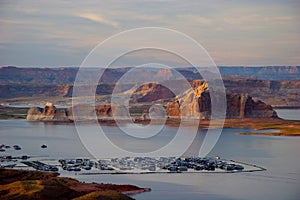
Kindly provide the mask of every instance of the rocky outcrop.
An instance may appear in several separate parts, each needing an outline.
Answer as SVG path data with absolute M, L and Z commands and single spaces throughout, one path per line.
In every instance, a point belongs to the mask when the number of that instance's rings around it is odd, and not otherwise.
M 254 98 L 263 100 L 266 103 L 272 105 L 299 106 L 300 88 L 300 81 L 266 81 L 251 79 L 225 79 L 224 84 L 227 90 L 232 93 L 246 93 Z
M 37 107 L 33 107 L 28 110 L 27 117 L 26 119 L 29 121 L 69 121 L 69 114 L 68 109 L 58 109 L 51 103 L 47 102 L 44 108 L 44 109 Z
M 73 109 L 71 108 L 56 108 L 53 104 L 48 102 L 46 104 L 44 108 L 37 107 L 33 107 L 28 110 L 26 119 L 29 121 L 54 121 L 63 122 L 72 121 L 74 120 L 73 115 Z M 91 106 L 87 105 L 77 105 L 76 108 L 76 114 L 82 119 L 87 119 L 91 116 L 93 116 L 96 114 L 98 118 L 107 118 L 112 117 L 112 107 L 109 105 L 97 105 L 95 109 Z
M 104 116 L 111 117 L 112 115 L 112 109 L 110 105 L 104 105 L 102 106 L 96 106 L 96 115 L 99 116 Z
M 247 94 L 228 94 L 226 95 L 227 99 L 227 112 L 226 114 L 227 118 L 277 118 L 277 112 L 273 110 L 272 106 L 268 105 L 265 103 L 259 100 L 255 100 L 250 96 Z
M 171 118 L 179 118 L 181 114 L 181 112 L 180 103 L 178 99 L 176 99 L 173 101 L 168 103 L 167 106 L 167 115 Z
M 149 111 L 147 110 L 140 114 L 142 119 L 146 120 L 152 118 L 162 118 L 166 115 L 170 118 L 193 118 L 210 119 L 211 114 L 211 102 L 208 85 L 201 80 L 191 81 L 192 88 L 186 91 L 169 102 L 167 105 L 166 113 L 161 112 L 163 109 L 155 105 L 150 107 Z M 256 100 L 246 93 L 236 94 L 238 93 L 226 93 L 227 107 L 226 118 L 276 118 L 277 114 L 272 107 L 259 100 Z M 95 116 L 95 115 L 100 119 L 113 119 L 111 117 L 123 119 L 128 116 L 128 111 L 124 106 L 118 105 L 97 105 L 96 108 L 89 105 L 76 105 L 76 115 L 81 119 L 85 120 Z M 28 109 L 27 120 L 32 121 L 73 121 L 73 108 L 57 108 L 51 103 L 47 103 L 44 108 L 35 107 Z M 141 103 L 137 100 L 146 99 L 140 102 L 156 101 L 167 98 L 170 99 L 173 93 L 163 93 L 162 96 L 158 95 L 161 90 L 169 90 L 158 84 L 147 84 L 140 88 L 137 92 L 139 95 L 135 102 Z M 133 110 L 141 109 L 137 107 Z M 144 104 L 136 104 L 140 106 Z
M 41 120 L 42 118 L 43 109 L 38 107 L 33 107 L 29 109 L 27 113 L 27 118 L 25 118 L 29 121 L 34 121 Z
M 192 118 L 209 119 L 211 115 L 211 102 L 209 92 L 206 83 L 198 84 L 201 82 L 196 82 L 196 86 L 175 99 L 167 105 L 167 113 L 170 118 Z M 247 94 L 241 94 L 227 93 L 226 96 L 227 102 L 227 106 L 226 117 L 229 118 L 273 118 L 277 117 L 277 115 L 270 105 L 268 105 L 261 101 L 255 101 L 252 97 Z
M 169 100 L 175 97 L 174 93 L 164 86 L 160 84 L 156 83 L 147 83 L 145 84 L 144 84 L 140 87 L 134 87 L 130 90 L 133 95 L 131 97 L 130 102 L 133 103 L 137 103 L 144 102 L 142 103 L 148 102 L 152 102 L 160 100 Z

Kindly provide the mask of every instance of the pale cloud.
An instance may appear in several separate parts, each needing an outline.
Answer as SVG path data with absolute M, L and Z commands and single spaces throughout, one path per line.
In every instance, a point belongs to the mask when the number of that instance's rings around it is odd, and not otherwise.
M 35 14 L 40 13 L 40 9 L 34 8 L 21 8 L 23 9 L 19 9 L 19 11 L 24 13 L 27 14 Z
M 16 19 L 0 19 L 0 24 L 3 24 L 1 25 L 6 24 L 18 24 L 16 25 L 20 24 L 24 24 L 26 22 L 24 20 Z
M 161 15 L 153 15 L 139 14 L 138 19 L 142 21 L 153 21 L 162 20 L 164 17 Z M 131 17 L 132 19 L 137 18 L 136 14 L 127 12 L 126 15 Z
M 0 20 L 0 25 L 6 25 L 4 26 L 11 25 L 25 25 L 29 26 L 27 25 L 36 26 L 45 26 L 49 24 L 47 23 L 36 20 L 20 19 L 11 19 L 13 18 L 7 19 L 3 18 L 1 19 Z
M 119 26 L 120 26 L 118 22 L 108 19 L 100 15 L 92 13 L 81 13 L 83 14 L 79 14 L 79 17 L 95 22 L 111 26 L 115 28 L 119 28 Z
M 185 21 L 189 23 L 193 23 L 207 25 L 211 25 L 213 21 L 213 20 L 208 18 L 195 15 L 191 15 L 189 14 L 187 15 L 178 15 L 178 18 Z
M 283 23 L 290 22 L 295 18 L 291 16 L 265 16 L 258 14 L 253 14 L 251 15 L 240 16 L 232 17 L 228 17 L 224 18 L 224 22 L 230 24 L 236 24 L 255 23 L 273 23 L 271 24 L 278 23 Z

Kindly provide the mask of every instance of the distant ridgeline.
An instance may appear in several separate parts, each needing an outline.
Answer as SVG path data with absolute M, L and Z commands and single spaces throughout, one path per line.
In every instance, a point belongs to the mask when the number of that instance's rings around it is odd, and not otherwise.
M 270 105 L 295 106 L 300 106 L 300 66 L 278 66 L 256 67 L 229 67 L 219 67 L 221 73 L 223 77 L 224 84 L 228 92 L 238 94 L 245 93 L 257 100 L 261 100 Z M 0 98 L 2 102 L 6 102 L 10 99 L 21 98 L 34 98 L 38 97 L 46 100 L 50 97 L 59 97 L 61 101 L 62 99 L 72 97 L 73 85 L 79 68 L 66 67 L 64 68 L 29 68 L 7 67 L 0 67 Z M 110 68 L 105 70 L 97 86 L 96 95 L 110 95 L 114 89 L 117 81 L 127 72 L 132 68 Z M 143 68 L 133 72 L 132 76 L 138 77 L 142 83 L 148 77 L 153 78 L 153 82 L 161 79 L 161 77 L 166 77 L 171 81 L 176 81 L 182 78 L 171 69 Z M 195 68 L 176 68 L 176 70 L 188 80 L 196 80 L 202 78 Z M 157 86 L 149 84 L 145 84 L 151 92 L 152 88 L 163 93 L 154 93 L 162 99 L 166 99 L 171 91 L 161 86 Z M 120 87 L 122 91 L 135 89 L 139 90 L 142 88 L 135 88 L 135 84 L 129 82 L 123 83 Z M 149 97 L 138 98 L 136 102 L 142 101 L 147 101 L 147 98 L 154 98 L 147 96 Z M 138 97 L 138 91 L 133 94 Z
M 14 67 L 10 66 L 8 67 L 0 67 L 0 83 L 3 84 L 14 83 L 57 84 L 73 84 L 75 80 L 78 71 L 78 67 L 52 68 L 42 68 Z M 220 66 L 219 68 L 220 72 L 223 77 L 249 77 L 261 80 L 300 80 L 300 66 L 271 66 L 253 67 L 233 66 L 235 67 L 227 66 Z M 118 81 L 122 76 L 132 68 L 126 67 L 128 68 L 112 68 L 106 69 L 99 82 L 110 82 L 110 83 Z M 137 72 L 142 77 L 146 75 L 153 77 L 168 76 L 171 80 L 178 79 L 178 76 L 170 69 L 151 69 L 142 69 Z M 187 79 L 191 79 L 193 80 L 203 78 L 197 72 L 196 68 L 174 68 Z

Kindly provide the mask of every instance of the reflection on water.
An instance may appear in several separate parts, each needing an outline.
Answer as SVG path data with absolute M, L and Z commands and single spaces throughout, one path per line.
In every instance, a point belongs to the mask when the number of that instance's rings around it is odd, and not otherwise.
M 90 181 L 129 184 L 152 188 L 152 192 L 135 195 L 134 198 L 139 199 L 183 199 L 297 199 L 300 195 L 299 187 L 300 183 L 300 167 L 299 150 L 300 138 L 296 137 L 273 137 L 240 135 L 234 134 L 237 132 L 249 131 L 249 129 L 238 129 L 226 128 L 223 132 L 218 142 L 209 156 L 218 155 L 223 158 L 232 159 L 256 164 L 267 168 L 268 171 L 248 173 L 226 174 L 158 174 L 136 175 L 76 175 L 73 173 L 64 172 L 64 175 L 72 176 L 83 181 Z M 46 156 L 50 158 L 63 158 L 86 157 L 90 155 L 82 145 L 76 132 L 75 127 L 71 124 L 61 124 L 51 125 L 37 122 L 31 123 L 21 120 L 8 120 L 6 121 L 0 121 L 0 142 L 11 145 L 18 144 L 22 147 L 22 151 L 14 151 L 12 148 L 1 154 L 25 154 L 42 156 Z M 135 148 L 142 150 L 145 148 L 144 144 L 133 145 L 128 138 L 118 133 L 119 128 L 111 126 L 103 128 L 108 129 L 116 143 L 131 145 Z M 161 136 L 153 140 L 146 145 L 157 147 L 168 142 L 174 135 L 176 128 L 172 127 L 165 127 Z M 186 155 L 192 155 L 199 151 L 199 147 L 202 143 L 205 134 L 205 130 L 201 130 L 197 135 L 195 140 L 186 152 Z M 93 130 L 93 125 L 89 125 L 86 130 L 88 135 L 89 130 Z M 44 149 L 39 148 L 43 144 L 47 144 L 48 148 Z
M 7 154 L 17 155 L 22 154 L 32 155 L 39 156 L 46 156 L 52 158 L 70 157 L 89 156 L 88 152 L 85 149 L 81 144 L 78 135 L 76 134 L 75 127 L 71 124 L 62 124 L 50 125 L 46 123 L 38 122 L 28 122 L 24 120 L 4 120 L 0 122 L 0 143 L 11 145 L 18 144 L 22 147 L 22 151 L 15 151 L 12 149 L 5 150 Z M 47 144 L 48 148 L 46 149 L 41 149 L 41 144 Z

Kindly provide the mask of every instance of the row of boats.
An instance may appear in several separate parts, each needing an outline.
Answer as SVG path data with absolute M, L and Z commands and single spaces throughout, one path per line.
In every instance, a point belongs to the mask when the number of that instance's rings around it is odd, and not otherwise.
M 205 171 L 213 171 L 218 170 L 218 172 L 225 171 L 244 171 L 244 166 L 235 162 L 231 161 L 222 160 L 218 157 L 212 158 L 188 157 L 181 158 L 171 157 L 162 157 L 158 158 L 146 157 L 132 157 L 116 158 L 96 160 L 92 160 L 87 158 L 67 159 L 62 159 L 58 160 L 58 164 L 52 163 L 52 165 L 43 163 L 39 161 L 31 161 L 29 156 L 24 155 L 24 156 L 15 157 L 9 156 L 4 157 L 2 156 L 0 160 L 3 166 L 11 166 L 11 162 L 15 165 L 17 160 L 21 160 L 21 163 L 38 170 L 45 171 L 59 171 L 59 166 L 63 170 L 76 172 L 84 170 L 104 170 L 98 173 L 146 173 L 161 172 L 165 173 L 170 172 L 170 173 L 193 172 L 204 170 Z
M 0 146 L 0 152 L 4 152 L 7 150 L 5 149 L 9 149 L 12 147 L 10 145 L 2 144 Z M 14 150 L 21 150 L 22 149 L 20 145 L 15 144 L 15 145 L 12 146 Z M 45 144 L 41 145 L 41 148 L 47 148 L 47 146 L 48 145 Z
M 39 161 L 22 161 L 22 163 L 34 168 L 34 169 L 42 171 L 50 171 L 55 172 L 59 171 L 58 167 L 54 166 L 55 165 L 50 165 L 43 163 Z
M 133 158 L 129 157 L 126 157 L 122 158 L 115 158 L 111 159 L 99 160 L 99 164 L 104 166 L 111 167 L 116 170 L 123 171 L 143 171 L 148 172 L 146 171 L 153 172 L 162 169 L 168 165 L 170 163 L 176 159 L 175 157 L 162 157 L 158 158 L 148 157 L 135 157 Z
M 218 156 L 215 158 L 200 158 L 196 157 L 184 158 L 185 159 L 179 158 L 177 159 L 165 168 L 172 172 L 180 172 L 187 171 L 190 169 L 196 170 L 197 171 L 201 170 L 214 171 L 218 168 L 222 170 L 231 171 L 241 171 L 245 169 L 242 165 L 231 163 L 226 162 L 228 161 L 221 160 Z
M 198 171 L 203 170 L 210 171 L 214 171 L 217 169 L 224 171 L 240 171 L 244 170 L 244 166 L 223 160 L 221 160 L 218 156 L 215 158 L 210 158 L 188 157 L 184 158 L 166 157 L 155 158 L 147 157 L 136 157 L 132 158 L 128 157 L 120 158 L 104 159 L 96 161 L 92 161 L 89 159 L 64 159 L 58 160 L 64 170 L 71 171 L 80 171 L 83 169 L 87 170 L 91 170 L 93 167 L 102 170 L 115 170 L 119 172 L 128 172 L 132 171 L 141 172 L 153 172 L 157 171 L 164 172 L 177 172 Z
M 60 159 L 59 162 L 60 163 L 63 170 L 70 171 L 81 171 L 82 169 L 89 170 L 90 170 L 95 166 L 96 162 L 89 160 L 91 159 L 85 159 L 79 158 L 77 159 Z
M 17 164 L 19 160 L 26 160 L 30 158 L 29 156 L 25 155 L 17 156 L 13 156 L 10 155 L 6 156 L 0 156 L 0 168 L 14 168 Z
M 10 145 L 2 144 L 0 146 L 0 152 L 5 152 L 5 149 L 9 149 L 12 147 Z M 18 145 L 13 145 L 14 150 L 21 150 L 21 147 Z

